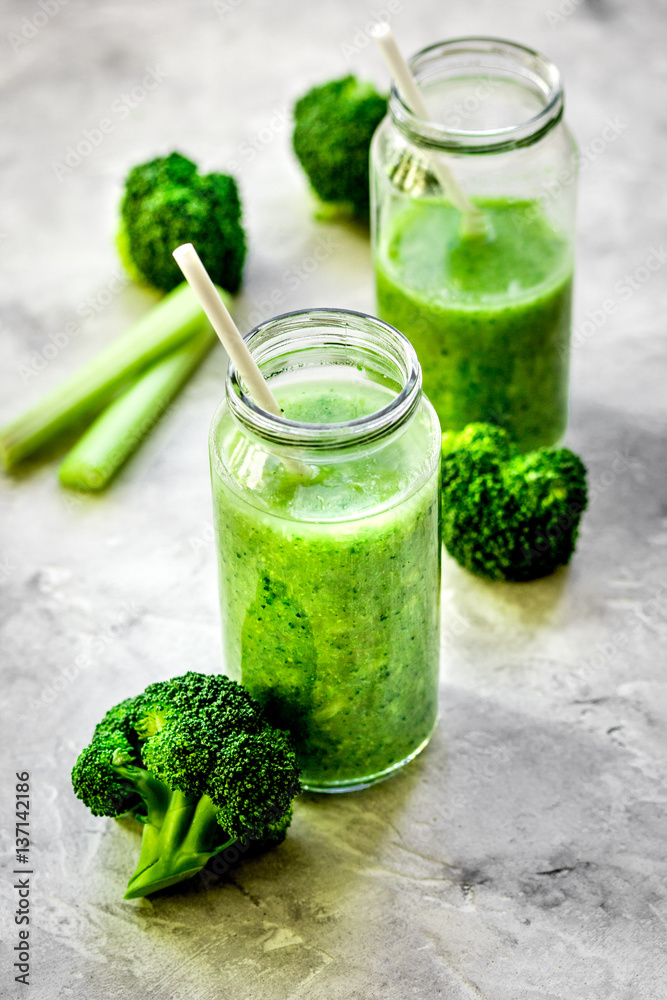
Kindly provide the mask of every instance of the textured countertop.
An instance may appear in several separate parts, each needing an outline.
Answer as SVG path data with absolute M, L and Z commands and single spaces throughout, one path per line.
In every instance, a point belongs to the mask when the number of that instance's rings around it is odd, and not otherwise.
M 300 799 L 286 844 L 208 888 L 189 884 L 149 901 L 120 899 L 139 847 L 133 824 L 95 819 L 72 797 L 68 772 L 105 708 L 150 682 L 190 668 L 215 672 L 221 660 L 205 432 L 223 386 L 224 356 L 212 356 L 109 492 L 98 499 L 72 499 L 57 487 L 53 463 L 0 482 L 1 541 L 3 841 L 1 996 L 29 995 L 13 978 L 12 796 L 15 770 L 32 772 L 31 998 L 64 998 L 391 1000 L 661 1000 L 665 997 L 667 712 L 664 647 L 667 634 L 666 341 L 664 142 L 667 8 L 656 0 L 453 0 L 449 5 L 392 0 L 394 27 L 406 52 L 449 35 L 496 34 L 535 46 L 553 57 L 565 74 L 569 120 L 588 160 L 582 178 L 571 424 L 568 439 L 589 465 L 592 499 L 572 568 L 532 585 L 486 585 L 445 563 L 441 720 L 431 747 L 399 777 L 361 794 Z M 229 167 L 240 176 L 251 248 L 238 318 L 245 327 L 275 312 L 317 304 L 373 310 L 368 243 L 360 233 L 314 222 L 302 177 L 289 151 L 289 107 L 305 87 L 349 70 L 386 80 L 364 30 L 370 7 L 353 2 L 184 1 L 5 0 L 2 12 L 2 60 L 0 419 L 5 420 L 57 382 L 145 310 L 150 297 L 121 281 L 111 240 L 121 179 L 131 164 L 178 147 L 208 168 Z M 66 152 L 106 117 L 113 126 L 78 164 Z

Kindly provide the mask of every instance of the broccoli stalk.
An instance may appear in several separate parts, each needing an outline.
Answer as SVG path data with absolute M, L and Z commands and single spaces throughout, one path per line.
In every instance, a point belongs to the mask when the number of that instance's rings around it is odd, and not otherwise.
M 474 573 L 491 579 L 521 582 L 543 577 L 569 561 L 575 549 L 580 520 L 587 503 L 586 470 L 580 458 L 568 449 L 541 448 L 522 455 L 506 431 L 492 424 L 469 424 L 462 432 L 448 432 L 443 435 L 442 487 L 443 493 L 443 542 L 448 552 L 465 568 Z
M 353 75 L 313 88 L 296 102 L 294 113 L 293 147 L 316 195 L 341 215 L 349 214 L 364 222 L 369 220 L 369 155 L 371 140 L 377 127 L 386 114 L 388 99 L 379 95 L 372 84 L 358 81 Z
M 191 877 L 203 868 L 213 856 L 235 842 L 234 836 L 221 844 L 219 835 L 218 809 L 208 795 L 187 794 L 177 789 L 172 790 L 166 785 L 153 777 L 147 770 L 129 763 L 116 763 L 116 753 L 111 766 L 116 772 L 137 794 L 145 806 L 145 815 L 139 814 L 144 825 L 141 850 L 136 870 L 130 879 L 124 899 L 139 898 Z
M 156 305 L 129 330 L 17 418 L 0 430 L 0 458 L 8 469 L 12 469 L 21 461 L 74 426 L 88 422 L 110 402 L 117 392 L 153 363 L 179 347 L 199 333 L 207 322 L 198 300 L 188 285 L 183 283 Z
M 131 812 L 144 826 L 139 864 L 129 882 L 125 898 L 138 898 L 194 876 L 212 857 L 240 839 L 254 840 L 263 847 L 282 842 L 291 819 L 291 801 L 299 790 L 299 773 L 293 748 L 287 734 L 268 725 L 257 704 L 241 686 L 223 676 L 191 673 L 151 685 L 140 695 L 112 708 L 97 726 L 91 744 L 82 751 L 71 772 L 74 790 L 95 815 L 117 817 Z

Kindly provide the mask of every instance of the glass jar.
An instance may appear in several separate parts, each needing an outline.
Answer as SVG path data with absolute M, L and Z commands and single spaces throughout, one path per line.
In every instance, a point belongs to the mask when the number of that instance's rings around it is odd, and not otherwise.
M 432 117 L 430 123 L 411 113 L 393 88 L 387 116 L 374 135 L 371 152 L 372 239 L 379 315 L 406 335 L 415 346 L 423 371 L 424 389 L 439 415 L 443 429 L 459 430 L 471 421 L 487 421 L 507 427 L 523 450 L 558 443 L 566 430 L 576 188 L 576 146 L 563 121 L 563 91 L 558 69 L 541 55 L 518 44 L 487 38 L 464 38 L 433 45 L 414 56 L 409 63 Z M 459 186 L 483 215 L 483 235 L 468 235 L 459 213 L 436 180 L 433 165 L 439 159 L 449 167 Z
M 233 365 L 228 368 L 225 397 L 211 423 L 210 452 L 224 650 L 227 673 L 260 701 L 273 725 L 292 731 L 306 789 L 316 791 L 339 791 L 362 787 L 386 777 L 413 757 L 427 744 L 436 720 L 439 659 L 439 582 L 440 578 L 439 489 L 440 432 L 436 413 L 421 392 L 421 371 L 413 348 L 400 333 L 373 317 L 341 310 L 317 309 L 283 315 L 259 325 L 245 340 L 280 404 L 283 416 L 275 416 L 255 406 Z

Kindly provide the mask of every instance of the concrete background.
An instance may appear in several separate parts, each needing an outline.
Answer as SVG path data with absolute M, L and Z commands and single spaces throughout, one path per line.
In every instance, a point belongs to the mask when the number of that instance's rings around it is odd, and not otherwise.
M 565 73 L 568 118 L 589 160 L 582 179 L 571 428 L 567 439 L 590 466 L 591 504 L 571 569 L 529 586 L 486 585 L 445 564 L 442 720 L 430 750 L 399 777 L 362 794 L 301 799 L 287 843 L 206 890 L 194 883 L 148 901 L 122 902 L 122 891 L 136 858 L 139 837 L 132 824 L 95 819 L 72 797 L 67 774 L 105 708 L 150 682 L 189 669 L 217 671 L 221 663 L 206 447 L 206 428 L 222 390 L 222 352 L 213 355 L 106 496 L 74 500 L 58 489 L 53 463 L 0 482 L 1 525 L 3 858 L 8 864 L 0 895 L 2 996 L 26 995 L 13 980 L 12 800 L 15 770 L 30 770 L 33 792 L 32 998 L 195 1000 L 215 997 L 403 1000 L 658 1000 L 665 996 L 665 884 L 667 553 L 664 426 L 667 413 L 664 256 L 667 9 L 657 0 L 454 0 L 449 4 L 394 2 L 393 24 L 406 52 L 447 36 L 475 33 L 510 37 L 545 51 Z M 373 310 L 368 244 L 360 233 L 314 222 L 305 184 L 289 150 L 289 108 L 305 87 L 351 70 L 383 82 L 387 78 L 363 26 L 382 3 L 233 0 L 106 2 L 4 0 L 0 34 L 2 57 L 0 420 L 9 419 L 144 312 L 151 297 L 120 282 L 112 240 L 121 180 L 133 163 L 177 147 L 208 168 L 232 167 L 240 178 L 251 250 L 237 316 L 245 327 L 274 312 L 320 304 Z M 69 173 L 58 170 L 66 151 L 107 116 L 114 129 Z M 139 101 L 132 93 L 151 69 L 159 83 Z M 54 354 L 51 337 L 69 324 L 76 328 Z M 619 124 L 615 142 L 600 140 L 608 118 Z M 597 326 L 603 301 L 612 299 L 616 309 Z M 317 244 L 320 266 L 308 274 Z

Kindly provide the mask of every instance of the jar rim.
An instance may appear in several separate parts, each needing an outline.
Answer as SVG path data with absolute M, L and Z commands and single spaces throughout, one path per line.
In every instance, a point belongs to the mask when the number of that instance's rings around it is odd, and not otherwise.
M 564 104 L 564 95 L 561 76 L 557 66 L 541 53 L 519 43 L 488 36 L 467 36 L 433 44 L 418 51 L 408 61 L 418 86 L 426 79 L 434 77 L 433 67 L 437 62 L 470 56 L 469 68 L 485 69 L 484 57 L 495 58 L 499 65 L 486 65 L 487 76 L 502 73 L 501 59 L 506 61 L 505 73 L 511 66 L 514 77 L 531 84 L 534 91 L 543 95 L 544 105 L 535 115 L 510 125 L 484 130 L 453 128 L 441 123 L 428 121 L 413 113 L 402 100 L 395 85 L 391 89 L 388 105 L 390 117 L 399 130 L 414 144 L 436 150 L 478 154 L 499 152 L 532 144 L 539 140 L 562 119 Z
M 320 348 L 345 346 L 366 352 L 369 358 L 373 355 L 400 375 L 401 386 L 397 394 L 382 408 L 370 414 L 340 423 L 310 423 L 295 421 L 273 414 L 259 406 L 246 391 L 238 371 L 230 359 L 225 383 L 226 399 L 232 415 L 252 433 L 274 445 L 311 449 L 338 449 L 368 443 L 395 431 L 411 417 L 419 404 L 421 396 L 422 374 L 415 350 L 405 336 L 389 324 L 369 314 L 357 311 L 333 308 L 314 308 L 280 314 L 258 325 L 243 338 L 258 367 L 298 349 L 318 348 L 316 330 L 320 331 Z M 378 340 L 378 345 L 370 345 L 372 336 Z M 322 338 L 322 332 L 330 339 Z

